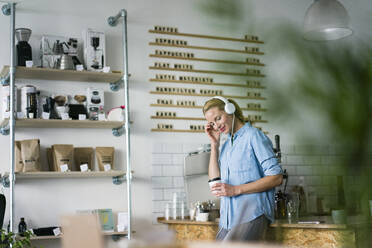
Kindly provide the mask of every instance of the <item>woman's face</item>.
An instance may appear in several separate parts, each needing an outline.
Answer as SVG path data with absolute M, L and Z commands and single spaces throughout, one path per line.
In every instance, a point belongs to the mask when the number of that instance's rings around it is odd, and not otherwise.
M 207 121 L 211 126 L 214 130 L 227 134 L 231 132 L 232 122 L 232 116 L 227 114 L 225 111 L 221 110 L 218 109 L 218 107 L 214 107 L 205 112 L 205 117 Z

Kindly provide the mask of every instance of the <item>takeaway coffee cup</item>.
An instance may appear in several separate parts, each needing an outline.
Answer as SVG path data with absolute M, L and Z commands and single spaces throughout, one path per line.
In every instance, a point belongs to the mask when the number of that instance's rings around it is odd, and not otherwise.
M 221 178 L 219 177 L 211 179 L 208 181 L 210 190 L 213 188 L 211 187 L 217 183 L 221 183 Z M 212 193 L 215 193 L 215 191 L 212 191 Z

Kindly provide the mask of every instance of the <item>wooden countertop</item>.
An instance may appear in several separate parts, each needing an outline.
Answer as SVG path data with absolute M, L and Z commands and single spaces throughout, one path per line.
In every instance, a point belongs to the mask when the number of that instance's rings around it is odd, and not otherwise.
M 320 221 L 320 224 L 306 224 L 292 223 L 288 223 L 288 220 L 274 220 L 276 221 L 269 226 L 275 228 L 298 228 L 302 229 L 306 228 L 313 229 L 341 229 L 356 228 L 367 225 L 372 226 L 372 219 L 365 219 L 361 216 L 354 216 L 348 217 L 348 224 L 334 224 L 331 216 L 313 216 L 311 217 L 305 217 L 300 219 L 299 221 Z M 159 223 L 168 224 L 173 224 L 196 225 L 201 225 L 218 226 L 219 222 L 213 222 L 209 221 L 205 222 L 196 221 L 192 221 L 188 219 L 180 220 L 164 220 L 166 219 L 161 217 L 157 219 Z
M 303 224 L 305 223 L 290 223 L 286 220 L 275 220 L 275 222 L 271 224 L 270 223 L 270 227 L 277 228 L 298 228 L 302 229 L 307 228 L 315 229 L 313 228 L 320 229 L 347 229 L 348 226 L 345 224 L 341 224 L 325 223 L 321 223 L 317 224 L 309 223 Z
M 372 222 L 371 218 L 366 218 L 362 216 L 349 216 L 347 219 L 347 224 L 334 224 L 331 216 L 307 216 L 309 217 L 304 217 L 299 219 L 300 223 L 302 221 L 319 221 L 322 223 L 318 224 L 300 224 L 296 222 L 297 223 L 289 223 L 288 220 L 275 220 L 275 222 L 270 225 L 271 227 L 294 228 L 308 228 L 331 229 L 340 229 L 357 228 L 361 227 L 372 226 Z
M 168 224 L 177 224 L 194 225 L 213 225 L 218 226 L 219 224 L 218 222 L 204 221 L 192 221 L 188 218 L 187 218 L 183 220 L 179 219 L 175 220 L 171 219 L 166 221 L 164 217 L 160 217 L 157 219 L 159 223 Z

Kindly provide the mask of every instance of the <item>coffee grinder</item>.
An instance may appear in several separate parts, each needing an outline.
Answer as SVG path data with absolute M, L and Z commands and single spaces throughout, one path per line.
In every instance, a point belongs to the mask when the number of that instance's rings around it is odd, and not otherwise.
M 26 28 L 17 28 L 15 31 L 16 39 L 17 37 L 18 42 L 16 46 L 17 54 L 17 65 L 20 66 L 24 66 L 26 65 L 26 61 L 31 60 L 32 60 L 32 49 L 28 42 L 32 32 L 30 29 Z

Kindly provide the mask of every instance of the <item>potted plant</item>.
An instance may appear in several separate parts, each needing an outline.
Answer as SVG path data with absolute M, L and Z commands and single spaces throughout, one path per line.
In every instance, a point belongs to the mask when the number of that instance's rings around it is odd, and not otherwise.
M 6 248 L 10 247 L 15 248 L 32 248 L 36 247 L 32 245 L 30 239 L 32 235 L 33 235 L 31 231 L 28 231 L 24 232 L 22 237 L 21 237 L 17 234 L 12 232 L 8 232 L 4 230 L 1 230 L 0 233 L 1 234 L 0 239 L 0 248 Z

